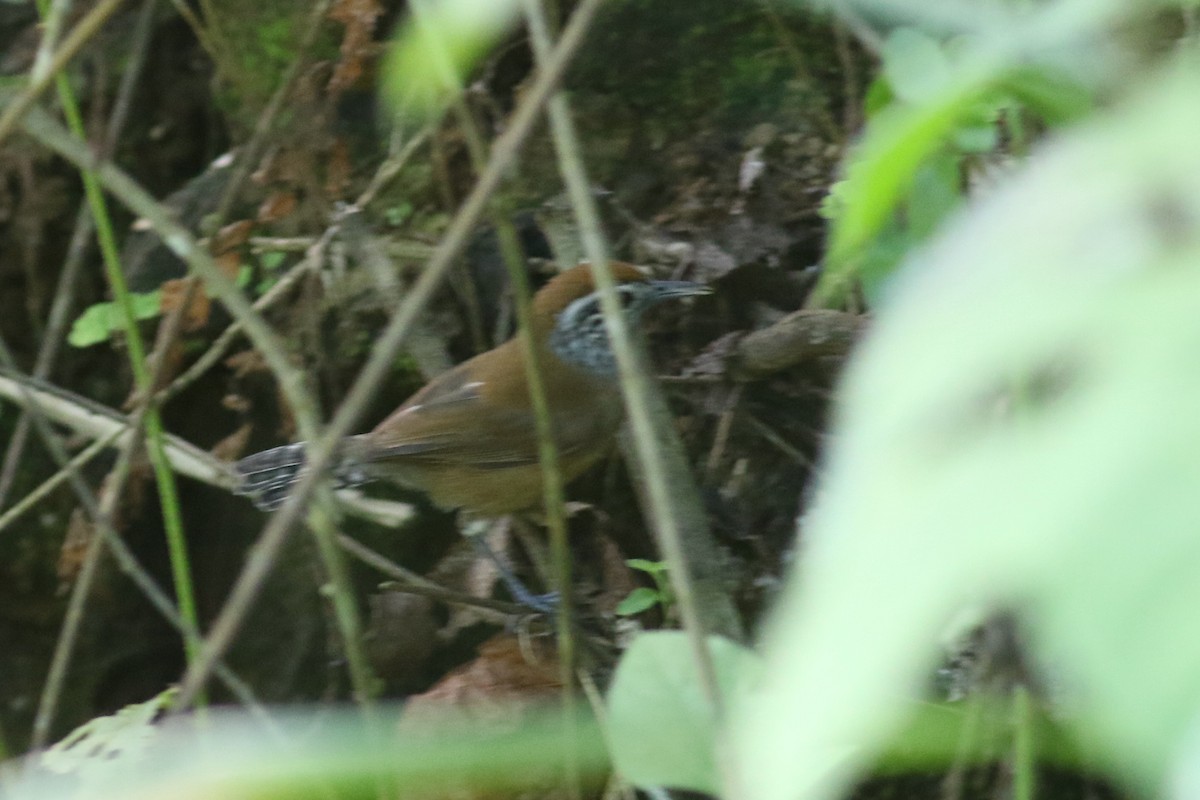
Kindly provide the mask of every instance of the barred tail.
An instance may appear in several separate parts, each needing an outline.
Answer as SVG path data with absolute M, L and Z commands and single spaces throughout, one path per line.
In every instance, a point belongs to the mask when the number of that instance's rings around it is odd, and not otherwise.
M 272 511 L 281 506 L 291 493 L 291 487 L 299 481 L 304 473 L 306 465 L 305 443 L 301 442 L 273 448 L 247 456 L 233 465 L 239 480 L 233 490 L 235 494 L 249 497 L 259 510 Z M 332 470 L 336 488 L 347 488 L 357 486 L 367 482 L 368 478 L 362 469 L 345 458 L 339 458 Z

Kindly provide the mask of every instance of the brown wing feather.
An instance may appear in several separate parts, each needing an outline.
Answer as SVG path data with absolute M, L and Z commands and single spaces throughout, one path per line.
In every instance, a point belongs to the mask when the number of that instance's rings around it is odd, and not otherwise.
M 433 380 L 368 434 L 370 461 L 397 459 L 430 464 L 466 464 L 487 469 L 536 464 L 538 460 L 537 438 L 524 375 L 524 361 L 518 342 L 514 341 L 468 361 Z M 614 391 L 610 382 L 602 382 L 560 362 L 547 372 L 546 388 L 554 413 L 552 420 L 561 454 L 565 457 L 596 444 L 596 440 L 610 437 L 621 417 L 604 418 L 583 410 L 594 406 L 595 394 Z M 553 353 L 545 352 L 542 363 L 554 358 Z

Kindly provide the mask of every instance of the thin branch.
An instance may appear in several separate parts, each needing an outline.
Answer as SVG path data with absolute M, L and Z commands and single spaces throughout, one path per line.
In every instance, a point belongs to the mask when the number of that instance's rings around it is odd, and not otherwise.
M 423 596 L 446 603 L 471 608 L 481 613 L 483 617 L 499 624 L 507 625 L 516 617 L 528 614 L 528 609 L 520 605 L 484 597 L 478 597 L 449 589 L 399 565 L 349 536 L 339 534 L 338 543 L 350 555 L 392 579 L 393 583 L 383 587 Z
M 319 440 L 315 399 L 307 390 L 305 374 L 289 363 L 284 346 L 231 280 L 218 269 L 209 254 L 200 248 L 188 231 L 171 219 L 169 213 L 123 172 L 109 162 L 97 163 L 83 144 L 45 114 L 34 109 L 29 112 L 25 126 L 29 135 L 83 169 L 90 169 L 108 191 L 149 222 L 171 250 L 185 260 L 242 325 L 275 374 L 281 389 L 290 403 L 303 437 L 309 441 Z M 359 700 L 369 712 L 369 665 L 357 639 L 357 610 L 341 591 L 335 597 L 352 678 Z M 332 495 L 327 486 L 318 490 L 318 503 L 309 514 L 309 523 L 332 581 L 341 586 L 346 579 L 343 563 L 333 542 Z M 291 515 L 281 514 L 270 521 L 252 552 L 245 572 L 254 572 L 264 579 L 274 557 L 296 519 L 299 503 Z M 303 497 L 316 488 L 315 482 L 331 457 L 337 441 L 331 435 L 321 440 L 326 448 L 323 462 L 311 457 L 313 482 Z M 237 628 L 236 624 L 222 631 L 223 642 L 219 647 L 206 650 L 224 652 Z M 182 708 L 196 697 L 197 686 L 182 692 L 178 702 Z M 378 381 L 391 363 L 377 363 Z M 214 661 L 210 655 L 201 671 L 207 676 Z M 238 622 L 249 608 L 244 605 L 235 616 Z M 252 601 L 255 591 L 243 597 L 242 604 Z M 269 563 L 255 563 L 256 555 Z
M 106 279 L 119 313 L 135 388 L 140 398 L 134 417 L 144 423 L 145 445 L 153 470 L 158 491 L 169 560 L 180 613 L 191 627 L 198 628 L 198 619 L 186 539 L 175 479 L 164 450 L 165 431 L 157 406 L 152 404 L 152 393 L 156 373 L 160 372 L 165 359 L 165 349 L 154 361 L 147 356 L 118 252 L 115 235 L 103 193 L 91 169 L 81 168 L 80 173 L 87 202 L 95 228 Z M 82 140 L 85 136 L 83 122 L 74 93 L 64 73 L 57 76 L 59 100 L 71 131 Z M 197 652 L 194 643 L 184 637 L 184 648 L 188 661 L 194 660 Z M 177 331 L 186 302 L 170 317 Z
M 634 448 L 646 480 L 650 511 L 660 544 L 671 567 L 670 573 L 704 694 L 718 724 L 717 760 L 728 797 L 735 799 L 741 796 L 719 725 L 724 718 L 724 706 L 705 632 L 711 626 L 729 635 L 740 635 L 740 624 L 731 601 L 717 580 L 694 582 L 688 552 L 709 574 L 720 575 L 718 549 L 704 528 L 703 509 L 685 507 L 698 505 L 698 494 L 687 473 L 687 467 L 664 400 L 650 379 L 642 349 L 631 333 L 618 298 L 609 263 L 609 252 L 581 156 L 579 142 L 565 94 L 558 91 L 548 102 L 548 113 L 559 164 L 598 288 L 607 331 L 616 357 L 620 382 L 633 434 Z M 552 44 L 540 0 L 521 0 L 537 65 L 543 65 Z M 681 520 L 686 517 L 693 523 L 686 535 Z M 676 442 L 667 443 L 674 434 Z
M 445 234 L 434 255 L 379 338 L 373 352 L 324 434 L 308 451 L 310 469 L 296 485 L 290 498 L 269 522 L 233 586 L 228 601 L 213 624 L 202 659 L 185 674 L 181 686 L 181 702 L 192 696 L 206 680 L 214 659 L 228 647 L 237 628 L 269 572 L 272 561 L 334 456 L 338 441 L 350 432 L 389 370 L 420 310 L 424 307 L 468 241 L 487 204 L 537 120 L 540 111 L 563 74 L 601 0 L 582 0 L 546 68 L 541 71 L 518 107 L 505 133 L 494 142 L 491 160 Z
M 70 32 L 59 49 L 54 54 L 44 72 L 33 79 L 23 92 L 12 100 L 0 115 L 0 144 L 4 141 L 22 121 L 37 101 L 50 87 L 59 73 L 71 59 L 121 5 L 125 0 L 100 0 Z
M 23 497 L 10 508 L 0 515 L 0 533 L 61 485 L 69 480 L 72 473 L 79 471 L 106 448 L 112 446 L 119 435 L 119 430 L 106 437 L 98 439 L 57 470 L 53 475 Z
M 531 293 L 523 249 L 507 203 L 500 198 L 493 198 L 489 215 L 496 233 L 513 292 L 518 320 L 520 342 L 538 444 L 538 452 L 543 482 L 543 503 L 552 544 L 555 569 L 555 587 L 559 594 L 557 614 L 558 657 L 565 705 L 573 704 L 575 662 L 574 639 L 572 620 L 571 564 L 566 520 L 564 483 L 533 329 Z M 464 136 L 473 165 L 478 174 L 486 170 L 487 152 L 483 136 L 463 98 L 462 90 L 446 55 L 439 46 L 438 34 L 429 31 L 428 37 L 443 80 L 453 95 L 452 104 Z M 418 20 L 427 7 L 428 0 L 412 0 L 411 5 Z
M 36 379 L 46 379 L 53 369 L 73 307 L 80 274 L 91 241 L 92 219 L 85 203 L 79 208 L 63 268 L 60 274 L 44 335 L 36 358 L 33 374 Z M 146 58 L 146 52 L 152 29 L 153 11 L 157 0 L 144 0 L 135 23 L 130 52 L 104 136 L 97 151 L 106 158 L 111 152 L 124 127 Z M 18 421 L 0 469 L 0 508 L 4 508 L 30 429 L 29 416 L 23 413 Z
M 39 0 L 38 5 L 41 18 L 40 26 L 42 31 L 42 37 L 36 53 L 31 71 L 31 77 L 36 79 L 46 72 L 49 68 L 51 61 L 53 49 L 58 42 L 64 20 L 70 8 L 70 0 L 54 0 L 47 8 L 47 0 Z
M 0 366 L 0 397 L 5 397 L 29 411 L 35 405 L 41 414 L 91 439 L 112 439 L 115 447 L 125 448 L 133 431 L 130 418 L 114 410 L 53 385 L 30 378 L 15 370 Z M 233 478 L 228 466 L 218 461 L 209 454 L 180 438 L 168 434 L 166 442 L 166 451 L 172 466 L 179 473 L 208 484 L 228 489 L 233 486 Z
M 36 404 L 45 417 L 70 428 L 76 433 L 91 439 L 112 439 L 114 448 L 126 447 L 133 430 L 132 421 L 126 415 L 57 386 L 33 379 L 17 371 L 0 366 L 0 396 L 28 410 L 30 403 Z M 198 447 L 174 435 L 168 434 L 165 441 L 167 455 L 173 469 L 183 475 L 214 487 L 229 490 L 234 486 L 234 476 L 229 466 Z M 399 528 L 414 517 L 411 504 L 362 498 L 353 489 L 335 491 L 340 507 L 355 515 L 387 527 Z

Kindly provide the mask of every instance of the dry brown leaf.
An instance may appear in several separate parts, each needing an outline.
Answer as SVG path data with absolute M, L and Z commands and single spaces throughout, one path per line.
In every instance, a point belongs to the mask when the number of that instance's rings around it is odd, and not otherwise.
M 212 239 L 210 251 L 217 255 L 223 255 L 243 245 L 247 242 L 254 227 L 254 222 L 250 220 L 241 220 L 223 226 Z
M 335 66 L 328 84 L 328 92 L 335 96 L 340 94 L 360 80 L 366 70 L 365 63 L 374 56 L 373 35 L 376 22 L 384 11 L 377 0 L 337 0 L 328 13 L 329 18 L 342 23 L 346 28 L 340 48 L 341 57 Z
M 296 209 L 298 202 L 295 194 L 289 191 L 279 190 L 269 194 L 257 210 L 256 218 L 259 222 L 266 223 L 278 221 L 288 216 Z
M 181 324 L 181 331 L 189 333 L 198 330 L 207 324 L 211 309 L 211 300 L 197 285 L 192 278 L 181 278 L 167 281 L 161 285 L 160 310 L 164 315 L 168 315 L 186 303 Z
M 349 187 L 352 172 L 351 168 L 349 151 L 344 138 L 339 137 L 335 140 L 329 153 L 326 168 L 325 192 L 328 197 L 335 198 L 344 197 Z
M 75 508 L 71 515 L 64 540 L 61 546 L 58 561 L 56 566 L 57 576 L 60 582 L 60 590 L 64 590 L 75 581 L 83 565 L 85 554 L 96 531 L 87 515 L 82 508 Z
M 518 637 L 510 634 L 499 634 L 483 644 L 474 660 L 452 671 L 426 692 L 410 698 L 404 718 L 443 718 L 456 715 L 475 722 L 497 724 L 500 730 L 518 728 L 524 718 L 522 712 L 538 707 L 557 697 L 562 688 L 555 648 L 546 640 L 530 640 L 526 649 Z
M 265 360 L 259 351 L 255 349 L 248 349 L 229 356 L 224 360 L 224 364 L 232 370 L 235 378 L 243 378 L 249 375 L 269 371 Z
M 220 461 L 231 462 L 239 457 L 245 452 L 246 446 L 253 428 L 252 424 L 246 423 L 219 441 L 210 449 L 210 453 Z

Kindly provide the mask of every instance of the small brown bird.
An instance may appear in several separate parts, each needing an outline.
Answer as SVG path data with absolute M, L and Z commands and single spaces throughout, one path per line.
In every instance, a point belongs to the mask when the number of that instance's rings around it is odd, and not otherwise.
M 426 492 L 435 504 L 447 509 L 464 508 L 490 517 L 540 506 L 543 481 L 521 342 L 514 338 L 461 364 L 431 381 L 368 433 L 345 438 L 331 473 L 339 488 L 353 487 L 375 480 L 388 480 Z M 615 359 L 608 340 L 590 267 L 586 263 L 555 276 L 533 298 L 532 329 L 564 481 L 577 477 L 609 451 L 624 414 L 617 378 Z M 252 498 L 258 507 L 268 511 L 281 505 L 305 465 L 303 443 L 282 446 L 248 456 L 234 465 L 241 481 L 234 491 Z M 710 288 L 693 282 L 652 280 L 631 265 L 615 262 L 612 267 L 624 313 L 635 324 L 647 309 L 664 300 L 709 293 Z

